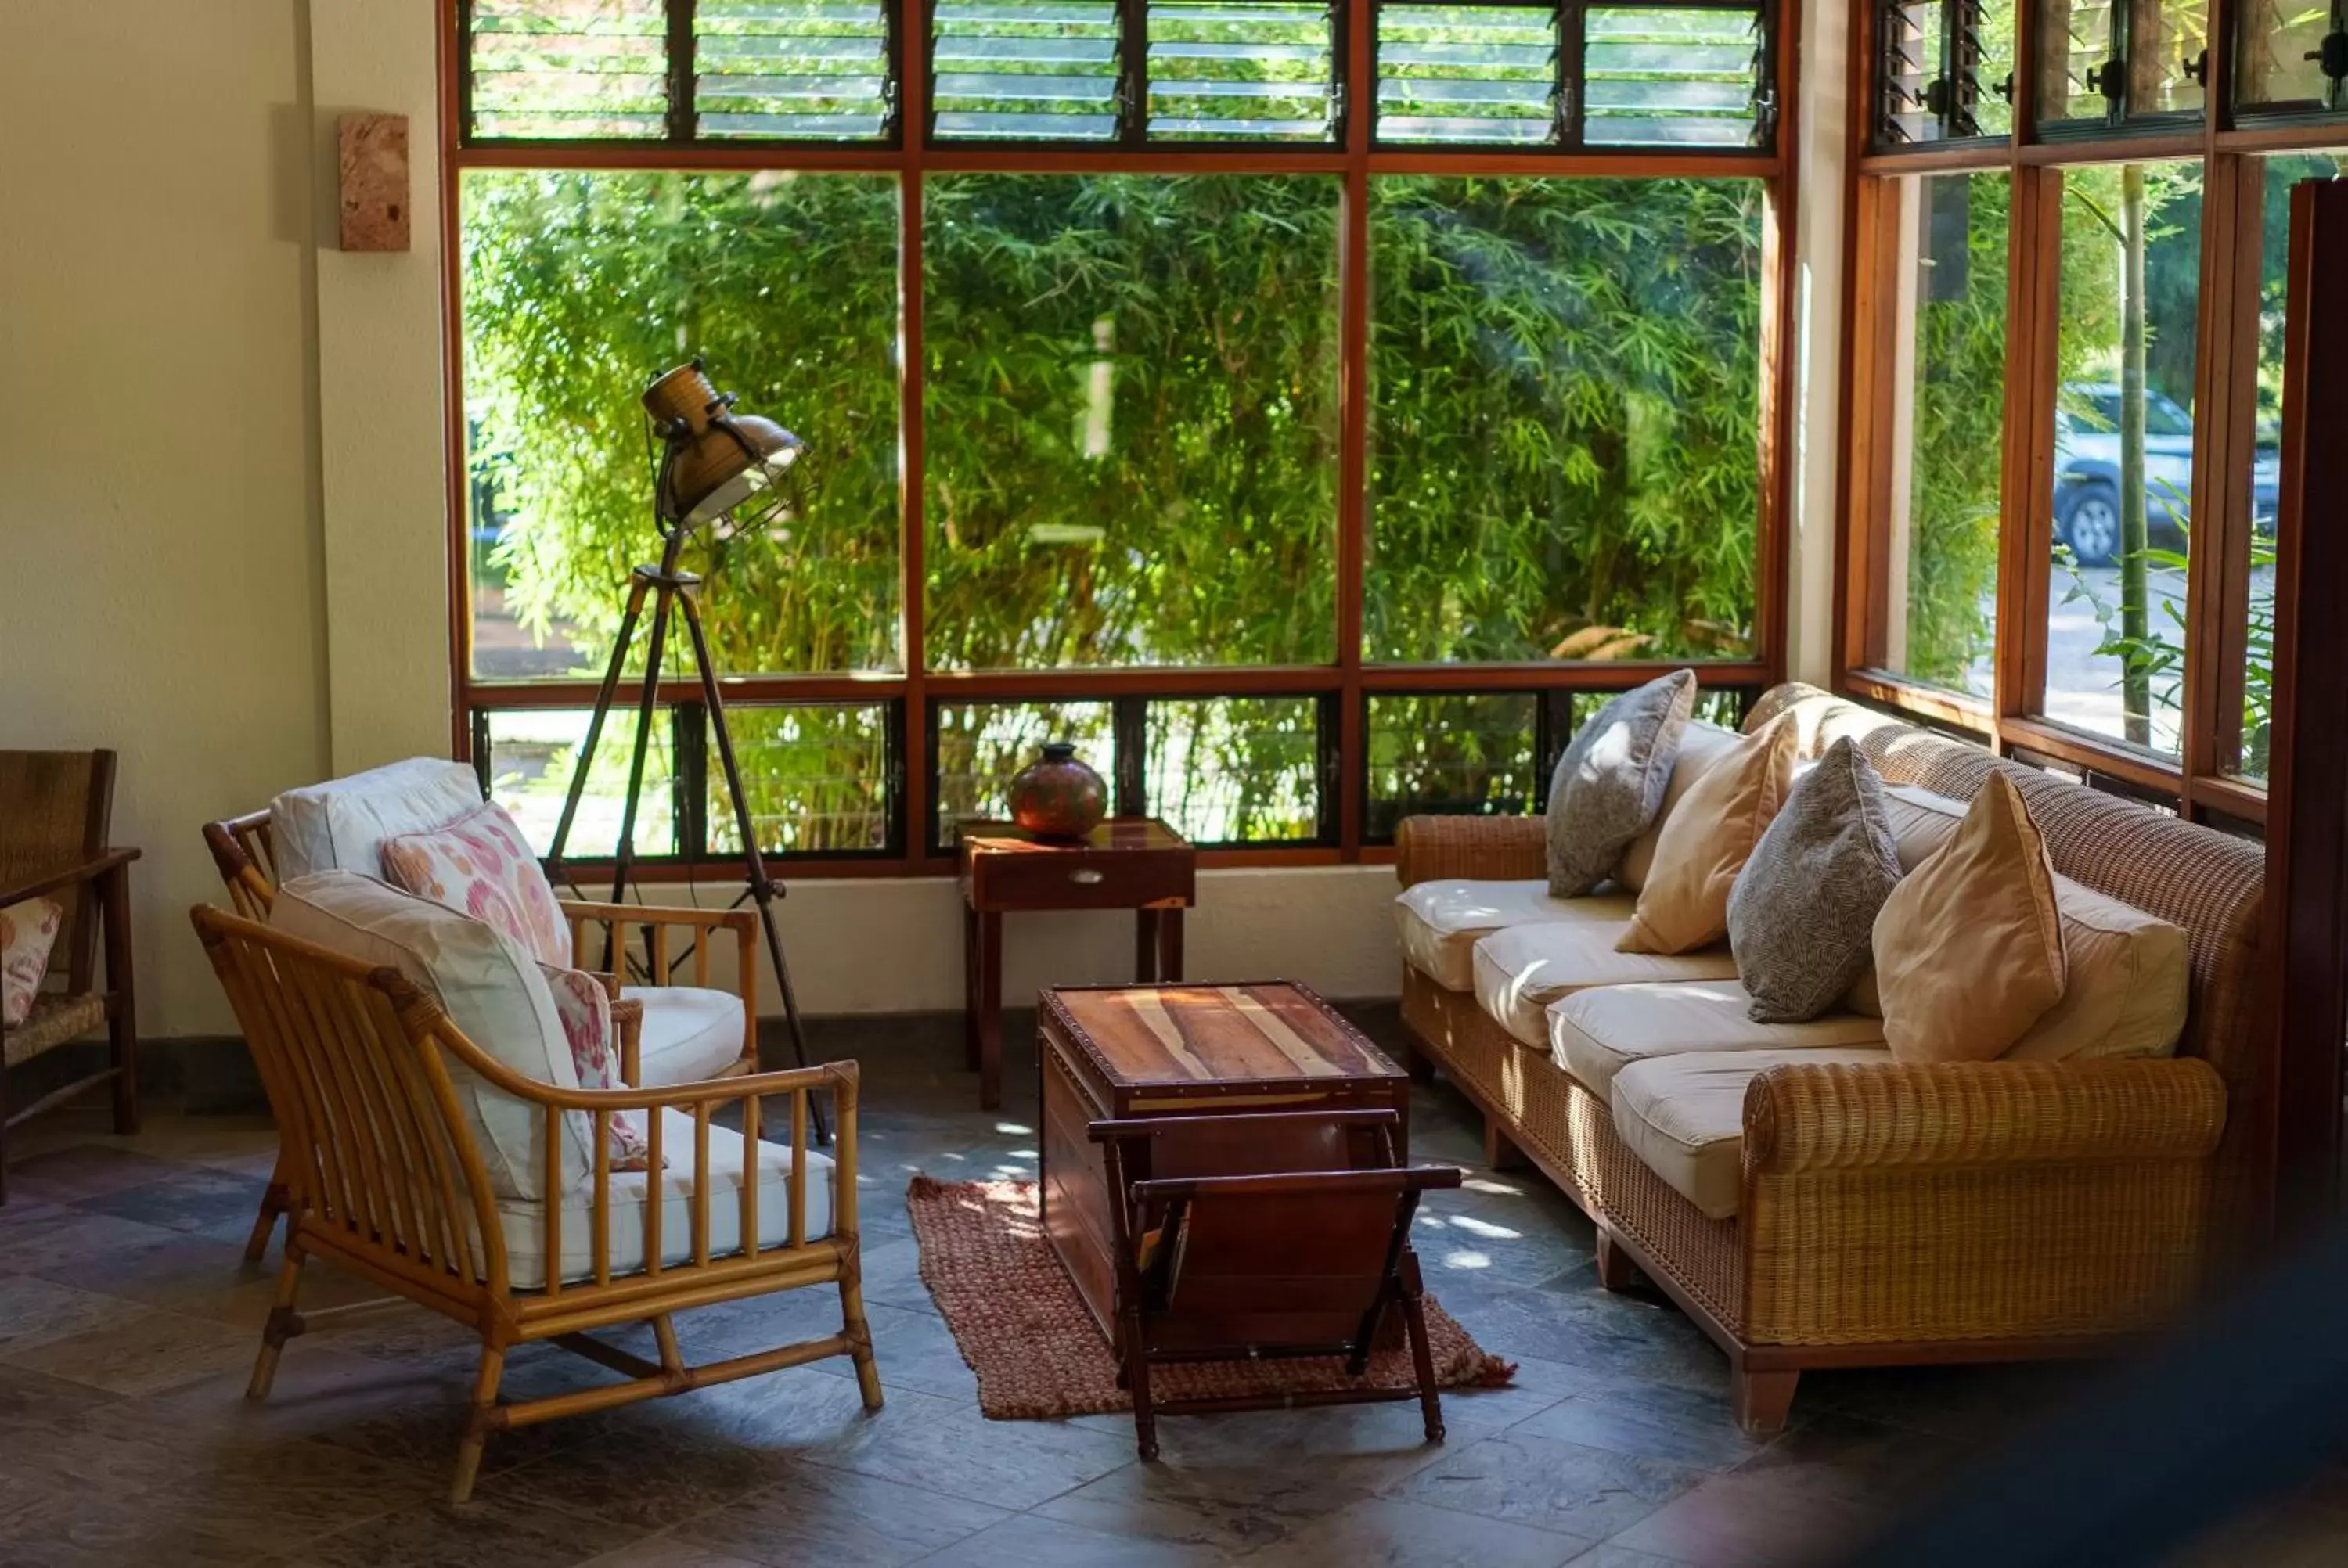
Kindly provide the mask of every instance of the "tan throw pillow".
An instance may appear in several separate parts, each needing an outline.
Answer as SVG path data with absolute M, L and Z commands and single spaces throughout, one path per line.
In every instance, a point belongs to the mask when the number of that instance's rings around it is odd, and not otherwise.
M 1631 925 L 1616 943 L 1618 952 L 1682 954 L 1715 944 L 1726 937 L 1728 898 L 1735 879 L 1792 788 L 1799 729 L 1783 714 L 1708 769 L 1688 791 L 1664 823 Z
M 1872 946 L 1886 1038 L 1895 1060 L 1910 1063 L 1986 1061 L 2004 1054 L 2065 995 L 2067 969 L 2051 865 L 2016 786 L 2002 774 L 1993 774 L 1983 784 L 1953 835 L 1896 886 L 1875 920 Z
M 1683 730 L 1680 749 L 1657 817 L 1627 846 L 1612 876 L 1622 890 L 1634 895 L 1643 889 L 1650 873 L 1662 827 L 1694 784 L 1716 764 L 1730 755 L 1746 738 L 1740 732 L 1694 719 Z

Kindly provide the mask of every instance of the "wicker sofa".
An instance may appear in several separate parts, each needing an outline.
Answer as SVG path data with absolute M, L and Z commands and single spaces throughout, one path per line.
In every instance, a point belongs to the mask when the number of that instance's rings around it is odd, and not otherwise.
M 2184 930 L 2188 973 L 2184 1028 L 2172 1058 L 1919 1067 L 1892 1063 L 1882 1050 L 1764 1050 L 1734 1077 L 1714 1053 L 1713 1115 L 1727 1119 L 1728 1217 L 1714 1218 L 1627 1143 L 1608 1101 L 1541 1044 L 1505 975 L 1525 924 L 1561 914 L 1530 882 L 1543 876 L 1543 824 L 1537 818 L 1415 817 L 1398 830 L 1398 879 L 1454 908 L 1439 954 L 1405 916 L 1404 1016 L 1420 1069 L 1437 1068 L 1483 1111 L 1494 1161 L 1529 1159 L 1592 1217 L 1601 1281 L 1621 1289 L 1643 1274 L 1684 1308 L 1729 1354 L 1737 1419 L 1756 1432 L 1781 1427 L 1803 1369 L 2049 1357 L 2091 1350 L 2163 1324 L 2190 1297 L 2201 1277 L 2259 1233 L 2268 1184 L 2258 1153 L 2272 1088 L 2252 1009 L 2263 862 L 2259 847 L 1915 728 L 1804 685 L 1769 690 L 1746 720 L 1747 733 L 1788 710 L 1797 715 L 1805 758 L 1849 733 L 1890 783 L 1962 804 L 1994 768 L 2017 780 L 2058 874 Z M 1626 973 L 1589 957 L 1589 986 L 1673 980 L 1735 989 L 1725 951 L 1678 961 L 1679 972 Z M 1549 929 L 1550 954 L 1601 949 Z M 1552 981 L 1570 987 L 1581 971 L 1551 957 Z M 1583 900 L 1573 918 L 1605 917 L 1604 900 Z

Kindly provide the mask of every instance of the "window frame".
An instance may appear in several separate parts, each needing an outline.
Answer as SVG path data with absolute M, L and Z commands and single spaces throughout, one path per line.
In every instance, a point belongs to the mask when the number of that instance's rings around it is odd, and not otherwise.
M 768 855 L 798 876 L 937 876 L 954 871 L 953 850 L 934 838 L 935 711 L 940 704 L 999 701 L 1101 701 L 1138 713 L 1150 699 L 1310 697 L 1319 700 L 1320 830 L 1312 840 L 1201 848 L 1202 865 L 1309 866 L 1391 862 L 1393 846 L 1367 835 L 1367 706 L 1371 695 L 1462 692 L 1615 692 L 1693 662 L 1704 686 L 1748 694 L 1784 679 L 1793 436 L 1791 333 L 1797 130 L 1798 7 L 1789 0 L 1760 0 L 1766 87 L 1775 97 L 1773 134 L 1764 147 L 1383 146 L 1375 140 L 1376 0 L 1332 0 L 1339 138 L 1329 143 L 1178 139 L 1063 142 L 933 139 L 929 134 L 932 67 L 927 45 L 910 61 L 905 40 L 928 38 L 932 0 L 889 0 L 896 114 L 890 137 L 860 141 L 693 139 L 672 112 L 670 138 L 567 141 L 469 138 L 466 42 L 470 0 L 439 0 L 442 254 L 453 755 L 472 758 L 477 715 L 505 709 L 592 706 L 594 680 L 488 681 L 473 673 L 459 182 L 471 170 L 528 169 L 890 173 L 899 180 L 899 633 L 906 667 L 895 672 L 726 677 L 726 703 L 886 702 L 894 717 L 891 847 L 875 852 Z M 1339 420 L 1334 548 L 1337 658 L 1328 665 L 937 671 L 926 665 L 922 198 L 931 173 L 1334 174 L 1343 179 L 1338 262 Z M 1740 660 L 1406 664 L 1365 660 L 1363 637 L 1370 361 L 1369 183 L 1381 175 L 1751 179 L 1762 183 L 1768 205 L 1762 233 L 1755 584 L 1752 652 Z M 739 858 L 685 855 L 647 867 L 663 879 L 731 876 Z M 657 700 L 670 709 L 701 703 L 696 681 L 664 678 Z M 690 0 L 670 0 L 670 41 L 690 36 Z M 1149 806 L 1122 775 L 1113 781 L 1117 809 Z M 1138 777 L 1141 759 L 1119 756 L 1102 770 Z M 584 857 L 565 862 L 583 877 L 609 864 Z M 1121 0 L 1130 27 L 1144 0 Z M 1559 0 L 1560 13 L 1579 15 L 1584 0 Z M 1685 0 L 1697 8 L 1721 9 L 1727 0 Z
M 2171 804 L 2192 821 L 2265 824 L 2266 788 L 2238 774 L 2250 550 L 2264 156 L 2340 149 L 2348 139 L 2338 115 L 2239 110 L 2230 87 L 2209 87 L 2199 121 L 2047 129 L 2019 106 L 2011 139 L 1885 148 L 1869 141 L 1873 115 L 1854 118 L 1849 147 L 1842 400 L 1847 415 L 1838 486 L 1833 683 L 1838 692 L 1969 733 L 2001 753 L 2050 758 L 2092 779 Z M 2195 428 L 2178 754 L 2172 759 L 2044 716 L 2053 568 L 2054 406 L 2063 171 L 2097 164 L 2198 158 L 2204 169 L 2194 382 Z M 2008 251 L 2006 364 L 1993 696 L 1982 702 L 1883 669 L 1889 583 L 1886 573 L 1892 432 L 1898 180 L 1910 175 L 2004 172 L 2013 181 Z M 1888 0 L 1862 10 L 1850 62 L 1850 92 L 1871 108 L 1883 102 L 1878 31 Z M 2209 83 L 2231 84 L 2245 0 L 2209 0 Z M 2018 5 L 2015 105 L 2037 104 L 2038 0 L 1991 0 Z

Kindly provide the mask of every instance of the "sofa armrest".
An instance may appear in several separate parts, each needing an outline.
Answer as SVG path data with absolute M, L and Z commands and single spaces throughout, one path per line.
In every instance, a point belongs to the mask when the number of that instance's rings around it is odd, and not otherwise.
M 1545 818 L 1537 816 L 1418 815 L 1403 819 L 1396 830 L 1396 876 L 1405 887 L 1430 880 L 1524 880 L 1545 876 Z
M 1940 1065 L 1779 1065 L 1758 1075 L 1748 1087 L 1744 1108 L 1744 1166 L 1747 1178 L 1864 1169 L 2102 1163 L 2208 1158 L 2217 1147 L 2226 1111 L 2223 1082 L 2211 1065 L 2196 1058 L 2058 1063 L 1995 1062 Z

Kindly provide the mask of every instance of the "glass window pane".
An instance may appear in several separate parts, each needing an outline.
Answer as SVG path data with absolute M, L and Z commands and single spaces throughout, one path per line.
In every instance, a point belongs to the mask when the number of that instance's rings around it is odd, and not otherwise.
M 1272 0 L 1154 0 L 1148 7 L 1148 136 L 1159 139 L 1329 140 L 1334 112 L 1332 8 L 1325 4 Z
M 1117 0 L 935 0 L 932 106 L 934 135 L 940 139 L 1107 139 L 1117 135 L 1119 23 Z
M 1400 819 L 1416 814 L 1519 815 L 1535 810 L 1538 693 L 1504 693 L 1381 695 L 1368 698 L 1366 734 L 1368 778 L 1366 836 L 1390 840 Z
M 1891 479 L 1886 534 L 1885 668 L 1913 679 L 1986 699 L 1992 694 L 2001 499 L 2010 178 L 1997 171 L 1904 178 L 1897 181 L 1897 216 Z
M 1541 143 L 1556 138 L 1557 36 L 1555 6 L 1537 5 L 1382 5 L 1377 7 L 1377 139 L 1389 142 Z
M 1372 509 L 1364 620 L 1366 657 L 1385 662 L 1737 656 L 1750 653 L 1756 551 L 1762 184 L 1754 180 L 1399 177 L 1372 182 Z
M 2287 302 L 2290 191 L 2302 180 L 2348 178 L 2348 151 L 2271 157 L 2259 161 L 2257 168 L 2263 183 L 2256 415 L 2253 456 L 2250 477 L 2252 521 L 2238 773 L 2263 782 L 2268 773 L 2273 651 L 2273 616 L 2281 477 L 2281 416 L 2284 383 L 2284 333 Z
M 2040 0 L 2040 69 L 2038 78 L 2038 118 L 2044 122 L 2079 121 L 2102 122 L 2112 114 L 2114 97 L 2123 93 L 2124 67 L 2106 75 L 2106 66 L 2119 57 L 2120 43 L 2115 0 Z
M 2202 82 L 2208 60 L 2208 0 L 2132 0 L 2127 44 L 2129 65 L 2128 112 L 2131 118 L 2167 114 L 2199 114 L 2206 97 Z
M 2238 40 L 2236 53 L 2236 103 L 2247 108 L 2322 110 L 2348 108 L 2348 96 L 2343 96 L 2343 78 L 2326 75 L 2322 58 L 2326 38 L 2336 32 L 2348 36 L 2348 15 L 2339 0 L 2238 0 Z M 2348 55 L 2348 40 L 2337 47 Z
M 934 711 L 933 739 L 936 757 L 935 824 L 938 843 L 952 847 L 962 823 L 1008 821 L 1008 785 L 1014 775 L 1035 758 L 1045 741 L 1068 741 L 1077 745 L 1076 757 L 1092 767 L 1106 782 L 1114 783 L 1113 712 L 1107 702 L 941 703 Z
M 1318 700 L 1311 697 L 1153 702 L 1148 707 L 1146 793 L 1148 812 L 1200 844 L 1308 840 L 1318 836 L 1320 810 Z
M 1877 140 L 1887 145 L 1926 143 L 1953 137 L 2003 136 L 2012 130 L 2015 11 L 2011 0 L 1888 0 L 1881 15 L 1879 66 L 1880 93 Z
M 701 137 L 843 139 L 880 137 L 890 115 L 888 26 L 884 0 L 696 0 L 694 15 L 696 120 Z
M 2187 543 L 2194 454 L 2192 425 L 2201 200 L 2199 160 L 2074 168 L 2063 173 L 2054 511 L 2057 540 L 2050 611 L 2045 712 L 2049 718 L 2169 755 L 2177 753 L 2185 635 Z
M 1591 145 L 1742 146 L 1754 138 L 1759 26 L 1758 10 L 1596 5 L 1587 9 L 1584 21 L 1584 141 Z
M 510 813 L 533 848 L 543 856 L 551 847 L 591 717 L 587 710 L 514 710 L 487 714 L 490 797 Z M 608 857 L 617 851 L 637 717 L 632 707 L 613 710 L 605 723 L 566 850 L 567 859 Z M 648 750 L 634 831 L 634 847 L 638 856 L 668 856 L 679 854 L 672 712 L 659 710 Z
M 470 136 L 488 138 L 615 138 L 664 137 L 666 131 L 665 9 L 662 0 L 475 0 L 469 11 Z
M 685 565 L 705 576 L 704 603 L 714 652 L 726 673 L 884 670 L 897 668 L 897 185 L 892 177 L 822 174 L 689 175 L 606 170 L 476 170 L 462 175 L 461 250 L 465 395 L 470 452 L 474 672 L 483 678 L 557 677 L 601 671 L 623 609 L 629 568 L 657 556 L 647 429 L 635 395 L 657 372 L 702 354 L 716 384 L 807 441 L 773 511 L 730 532 L 705 530 L 687 547 Z M 670 670 L 691 670 L 681 638 L 671 639 Z
M 844 853 L 880 851 L 889 847 L 890 795 L 889 709 L 881 704 L 801 704 L 768 707 L 728 704 L 726 712 L 747 805 L 761 849 L 770 853 Z M 707 739 L 705 831 L 711 854 L 738 854 L 741 840 L 713 732 Z
M 936 175 L 925 184 L 927 653 L 933 669 L 1326 663 L 1334 660 L 1337 179 L 1321 177 Z
M 2199 113 L 2203 106 L 2208 40 L 2207 0 L 2040 0 L 2041 64 L 2038 112 L 2041 122 L 2101 123 L 2111 119 Z

